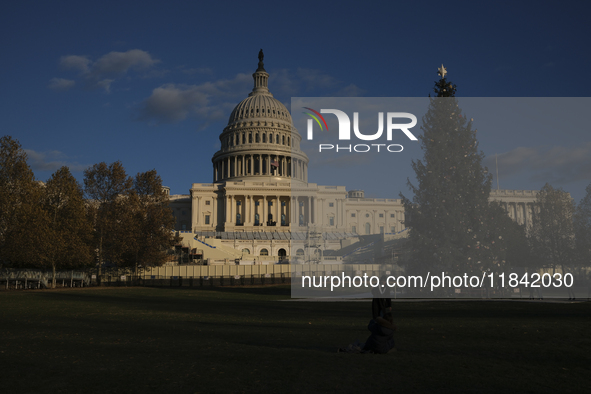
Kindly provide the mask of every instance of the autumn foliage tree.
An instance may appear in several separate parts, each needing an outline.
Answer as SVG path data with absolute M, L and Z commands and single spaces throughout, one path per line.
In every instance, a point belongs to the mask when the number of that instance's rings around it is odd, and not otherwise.
M 579 203 L 576 208 L 574 225 L 575 229 L 575 242 L 578 264 L 581 267 L 587 267 L 591 266 L 591 184 L 586 187 L 586 193 L 584 197 Z
M 99 267 L 106 261 L 117 267 L 161 266 L 165 259 L 165 251 L 172 246 L 174 223 L 174 218 L 168 204 L 168 197 L 162 188 L 162 181 L 155 170 L 137 174 L 134 179 L 128 177 L 120 161 L 109 165 L 102 163 L 97 164 L 85 171 L 85 191 L 94 212 L 94 237 L 99 259 Z
M 124 251 L 125 242 L 120 238 L 125 232 L 125 223 L 120 219 L 125 218 L 125 199 L 129 196 L 132 186 L 132 180 L 128 176 L 121 162 L 117 161 L 109 165 L 103 162 L 96 164 L 84 171 L 84 190 L 92 209 L 94 225 L 94 238 L 98 261 L 98 274 L 100 279 L 102 264 L 107 260 L 114 262 L 119 261 Z
M 42 205 L 47 217 L 44 232 L 49 241 L 45 246 L 45 251 L 42 256 L 42 263 L 52 269 L 52 287 L 55 287 L 55 274 L 57 269 L 89 267 L 93 262 L 92 228 L 87 211 L 87 205 L 84 199 L 82 188 L 70 172 L 68 168 L 64 166 L 57 170 L 46 183 L 43 189 Z
M 41 229 L 45 227 L 47 218 L 40 204 L 42 190 L 40 184 L 36 182 L 32 171 L 26 162 L 27 157 L 19 142 L 9 136 L 0 137 L 0 265 L 17 266 L 25 266 L 36 261 L 39 255 L 43 253 L 46 239 Z
M 173 232 L 175 220 L 169 207 L 168 195 L 164 191 L 161 178 L 157 174 L 156 169 L 142 173 L 138 173 L 134 179 L 133 189 L 129 197 L 130 229 L 134 229 L 128 233 L 128 246 L 125 261 L 127 266 L 158 266 L 162 265 L 166 258 L 166 250 L 173 246 L 174 240 Z
M 65 166 L 58 169 L 45 184 L 36 181 L 27 161 L 27 155 L 18 142 L 8 136 L 0 138 L 0 266 L 48 268 L 52 271 L 52 283 L 55 287 L 55 270 L 88 267 L 97 262 L 99 277 L 103 263 L 107 262 L 119 267 L 156 266 L 164 262 L 167 249 L 173 245 L 174 218 L 168 204 L 168 197 L 163 188 L 161 179 L 154 170 L 138 173 L 134 179 L 127 175 L 121 162 L 96 164 L 84 171 L 84 190 Z

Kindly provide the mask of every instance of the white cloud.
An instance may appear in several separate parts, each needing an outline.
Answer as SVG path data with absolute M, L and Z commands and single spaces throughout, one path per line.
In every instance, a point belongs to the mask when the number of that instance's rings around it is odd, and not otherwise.
M 91 89 L 103 89 L 107 92 L 110 92 L 111 86 L 115 79 L 131 70 L 140 71 L 152 71 L 153 66 L 161 61 L 154 58 L 147 52 L 139 49 L 134 49 L 124 52 L 113 51 L 102 56 L 97 60 L 93 62 L 88 56 L 75 55 L 61 56 L 60 61 L 61 68 L 81 71 L 79 76 L 84 82 L 84 87 Z M 149 73 L 144 75 L 150 75 Z M 157 73 L 156 75 L 162 75 Z
M 47 87 L 54 90 L 61 90 L 63 91 L 68 90 L 75 86 L 75 81 L 61 78 L 52 78 L 49 83 Z
M 66 161 L 67 157 L 62 152 L 56 151 L 39 152 L 29 149 L 25 149 L 28 163 L 33 171 L 55 171 L 63 166 L 68 166 L 71 172 L 78 172 L 82 171 L 88 167 L 88 165 L 81 165 L 77 163 L 70 163 Z
M 114 51 L 104 55 L 93 64 L 91 74 L 98 76 L 122 74 L 131 69 L 145 69 L 157 64 L 160 60 L 155 59 L 147 52 L 138 49 L 134 49 L 123 52 L 116 52 Z
M 110 91 L 111 83 L 115 80 L 113 79 L 102 79 L 104 80 L 96 81 L 95 83 L 96 87 L 101 88 L 105 90 L 105 92 L 110 93 Z
M 89 68 L 90 60 L 87 56 L 70 55 L 68 56 L 62 56 L 60 59 L 60 64 L 63 68 L 68 69 L 73 69 L 78 70 L 82 72 L 88 72 Z
M 240 73 L 231 79 L 224 79 L 197 85 L 173 84 L 166 84 L 154 89 L 151 95 L 141 103 L 139 119 L 167 123 L 181 121 L 191 117 L 207 122 L 227 117 L 240 100 L 246 97 L 253 84 L 252 75 Z M 303 95 L 346 96 L 360 96 L 364 91 L 353 84 L 346 86 L 331 76 L 317 70 L 305 69 L 298 69 L 294 71 L 287 69 L 279 69 L 272 72 L 270 76 L 269 85 L 270 91 L 289 108 L 290 104 L 289 99 L 293 96 Z
M 144 120 L 154 120 L 159 123 L 165 123 L 181 121 L 190 116 L 206 121 L 216 120 L 227 116 L 239 99 L 245 97 L 253 78 L 245 74 L 238 74 L 235 78 L 228 80 L 220 80 L 199 85 L 166 84 L 154 89 L 152 93 L 141 105 L 139 119 Z
M 520 147 L 505 153 L 498 155 L 498 162 L 499 174 L 500 178 L 522 175 L 533 181 L 540 182 L 547 182 L 553 184 L 566 184 L 583 180 L 587 181 L 591 180 L 591 142 L 586 142 L 574 147 L 565 147 L 559 146 L 549 147 L 545 146 L 533 147 Z M 495 162 L 495 156 L 489 156 L 483 162 L 494 174 Z

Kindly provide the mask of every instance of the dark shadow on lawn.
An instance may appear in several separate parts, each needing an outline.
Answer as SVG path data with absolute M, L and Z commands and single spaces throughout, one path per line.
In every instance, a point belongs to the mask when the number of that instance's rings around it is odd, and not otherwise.
M 197 290 L 209 292 L 229 293 L 238 294 L 246 294 L 270 296 L 282 296 L 291 297 L 291 289 L 290 285 L 281 284 L 283 285 L 254 286 L 214 286 L 192 287 L 177 287 L 163 288 L 161 289 L 180 290 L 180 289 L 187 290 Z

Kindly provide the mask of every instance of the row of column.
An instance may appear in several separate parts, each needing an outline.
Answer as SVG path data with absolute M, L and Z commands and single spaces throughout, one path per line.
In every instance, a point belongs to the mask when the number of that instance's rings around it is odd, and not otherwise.
M 285 135 L 286 134 L 261 133 L 259 138 L 259 133 L 255 133 L 254 143 L 267 143 L 279 145 L 290 146 L 291 142 L 290 137 Z M 225 147 L 230 147 L 249 144 L 253 144 L 253 137 L 252 133 L 249 133 L 247 143 L 247 135 L 244 133 L 240 134 L 233 134 L 227 137 L 223 141 Z M 240 136 L 242 136 L 242 144 L 240 141 Z
M 223 212 L 223 221 L 225 225 L 252 226 L 286 226 L 290 224 L 289 205 L 289 197 L 275 196 L 245 195 L 234 196 L 233 194 L 225 197 Z
M 533 203 L 519 202 L 503 202 L 502 205 L 511 219 L 512 219 L 521 225 L 525 225 L 527 227 L 531 226 L 532 222 L 533 210 Z
M 238 176 L 259 175 L 270 175 L 286 177 L 293 177 L 307 182 L 307 163 L 302 160 L 297 159 L 293 159 L 289 156 L 262 154 L 251 154 L 247 155 L 228 156 L 215 162 L 213 168 L 213 176 L 214 182 L 229 178 Z
M 322 216 L 323 208 L 322 199 L 306 196 L 302 197 L 269 195 L 229 195 L 224 198 L 223 205 L 218 208 L 218 199 L 214 198 L 211 209 L 202 207 L 202 196 L 195 196 L 192 212 L 192 222 L 194 226 L 217 225 L 216 221 L 218 209 L 220 209 L 221 222 L 227 225 L 264 226 L 286 226 L 290 225 L 301 226 L 323 224 Z M 334 225 L 341 226 L 344 222 L 344 218 L 338 219 L 343 215 L 337 215 L 337 221 Z M 206 223 L 206 215 L 209 215 L 210 222 Z M 337 203 L 337 207 L 342 207 L 342 204 Z
M 404 211 L 394 211 L 394 218 L 389 217 L 392 212 L 377 210 L 372 210 L 370 219 L 362 216 L 369 211 L 363 209 L 351 210 L 345 210 L 345 200 L 337 199 L 335 210 L 329 208 L 324 198 L 318 198 L 314 196 L 245 195 L 244 195 L 228 195 L 222 203 L 220 215 L 221 221 L 227 225 L 266 226 L 273 224 L 277 226 L 306 226 L 310 225 L 349 229 L 353 225 L 357 226 L 357 232 L 363 234 L 367 232 L 366 227 L 370 223 L 370 233 L 378 233 L 378 226 L 383 223 L 378 219 L 381 212 L 385 215 L 383 222 L 385 227 L 384 232 L 390 232 L 393 225 L 396 231 L 403 230 Z M 202 207 L 202 196 L 196 196 L 192 211 L 192 222 L 194 226 L 217 225 L 218 198 L 213 199 L 211 208 Z M 526 223 L 531 223 L 531 204 L 506 203 L 505 207 L 510 217 L 520 223 L 524 223 L 523 218 L 525 217 Z M 529 207 L 529 214 L 525 216 L 519 212 Z M 354 211 L 356 218 L 348 218 Z M 209 215 L 209 223 L 206 223 L 206 215 Z M 331 214 L 324 214 L 327 209 Z

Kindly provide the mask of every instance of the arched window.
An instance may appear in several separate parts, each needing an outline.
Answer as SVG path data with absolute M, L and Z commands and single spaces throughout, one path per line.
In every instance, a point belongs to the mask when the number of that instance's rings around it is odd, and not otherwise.
M 290 146 L 291 146 L 290 143 L 290 137 L 288 137 L 287 140 L 287 145 Z
M 249 133 L 249 143 L 252 143 L 252 133 Z
M 285 145 L 285 136 L 282 136 L 282 144 Z
M 304 256 L 304 250 L 302 249 L 298 249 L 296 252 L 296 256 Z
M 244 248 L 243 250 L 242 248 L 242 253 L 245 254 L 250 254 L 250 250 L 248 248 Z
M 265 143 L 266 143 L 266 134 L 263 134 L 262 137 L 262 142 Z
M 256 133 L 255 138 L 255 143 L 259 143 L 259 135 L 260 134 Z
M 279 144 L 279 136 L 277 133 L 276 138 L 275 142 L 276 140 L 276 144 Z
M 260 251 L 260 255 L 263 256 L 268 256 L 269 254 L 267 249 L 263 249 Z
M 242 137 L 242 144 L 245 144 L 246 142 L 245 138 L 245 134 L 243 132 Z

